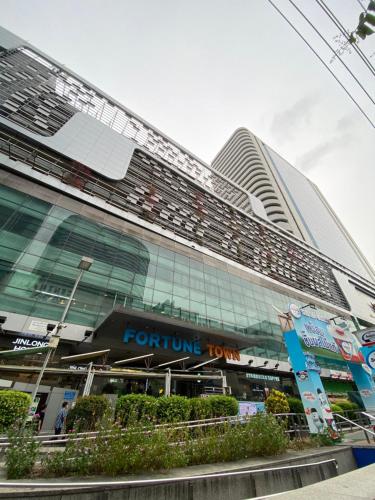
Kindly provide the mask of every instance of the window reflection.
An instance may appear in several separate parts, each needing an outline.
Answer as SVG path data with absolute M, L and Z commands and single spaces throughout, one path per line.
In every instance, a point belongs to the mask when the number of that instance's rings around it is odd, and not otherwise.
M 273 305 L 284 311 L 288 302 L 301 303 L 285 295 L 263 288 L 235 275 L 157 245 L 126 234 L 2 185 L 0 192 L 0 295 L 3 310 L 55 320 L 59 319 L 77 275 L 76 267 L 83 254 L 94 258 L 93 264 L 80 283 L 66 321 L 93 327 L 117 305 L 148 311 L 181 319 L 201 326 L 235 332 L 248 336 L 254 345 L 246 351 L 254 355 L 283 359 L 287 357 Z M 319 311 L 320 316 L 329 317 L 329 313 Z

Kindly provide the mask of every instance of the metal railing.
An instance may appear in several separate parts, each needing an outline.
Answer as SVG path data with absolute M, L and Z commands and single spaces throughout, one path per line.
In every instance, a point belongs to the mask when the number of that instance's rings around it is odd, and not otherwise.
M 161 424 L 154 425 L 151 430 L 146 427 L 141 425 L 137 430 L 131 429 L 130 431 L 148 434 L 154 429 L 163 429 L 172 431 L 183 430 L 195 430 L 229 424 L 243 424 L 249 421 L 255 415 L 234 415 L 236 416 L 219 417 Z M 74 441 L 92 440 L 103 434 L 103 431 L 88 431 L 90 432 L 66 433 L 57 436 L 53 434 L 44 434 L 36 435 L 26 439 L 33 439 L 41 443 L 41 445 L 59 445 Z M 305 414 L 285 413 L 274 415 L 278 421 L 287 421 L 287 427 L 285 430 L 285 434 L 301 437 L 308 434 L 309 430 Z M 10 444 L 6 435 L 0 438 L 0 452 L 4 451 Z M 130 432 L 128 427 L 120 427 L 121 433 Z M 109 436 L 112 431 L 108 429 L 108 434 L 104 434 Z
M 152 429 L 178 430 L 195 429 L 220 425 L 242 423 L 246 422 L 252 416 L 237 416 L 220 417 L 205 419 L 185 421 L 173 423 L 159 424 L 154 425 Z M 90 432 L 68 433 L 61 434 L 57 436 L 53 434 L 44 434 L 36 435 L 25 439 L 32 439 L 42 443 L 42 445 L 53 445 L 74 441 L 90 440 L 94 439 L 100 435 L 102 431 L 88 431 Z M 0 451 L 5 448 L 10 444 L 6 435 L 5 436 L 0 437 Z M 144 427 L 140 426 L 135 432 L 132 428 L 130 432 L 148 433 L 153 432 Z M 128 428 L 124 427 L 120 429 L 122 433 L 129 432 Z M 109 430 L 106 436 L 111 434 L 111 430 Z
M 228 424 L 243 424 L 251 419 L 254 415 L 235 415 L 237 416 L 218 417 L 206 419 L 189 420 L 180 422 L 159 424 L 153 425 L 151 429 L 141 425 L 136 430 L 125 427 L 120 427 L 121 433 L 129 432 L 133 432 L 149 434 L 155 429 L 161 429 L 173 431 L 202 429 L 212 427 Z M 99 435 L 103 435 L 103 431 L 87 431 L 89 432 L 67 433 L 61 434 L 57 436 L 53 434 L 40 434 L 29 438 L 37 441 L 44 445 L 60 445 L 75 441 L 92 440 L 96 439 Z M 285 433 L 291 437 L 300 438 L 304 437 L 310 434 L 309 427 L 305 413 L 281 413 L 273 415 L 280 422 L 286 422 Z M 333 414 L 336 420 L 337 426 L 340 432 L 352 432 L 356 430 L 363 430 L 366 438 L 370 444 L 370 435 L 375 440 L 375 432 L 367 428 L 366 425 L 371 425 L 371 420 L 375 420 L 374 416 L 365 412 L 359 411 L 355 414 L 363 416 L 361 423 L 350 419 L 340 414 Z M 0 452 L 4 451 L 10 444 L 7 436 L 0 436 Z M 104 436 L 110 436 L 113 431 L 109 430 Z
M 364 431 L 365 437 L 368 443 L 370 443 L 370 439 L 369 436 L 373 436 L 372 437 L 375 442 L 375 432 L 358 423 L 353 421 L 342 415 L 338 413 L 334 413 L 333 416 L 334 414 L 335 419 L 340 419 L 349 424 L 351 431 L 353 431 L 353 427 L 355 429 L 359 429 Z M 339 430 L 342 431 L 343 427 L 340 423 L 341 422 L 337 422 Z M 368 415 L 373 418 L 375 418 L 368 414 L 364 415 Z M 360 412 L 363 413 L 365 412 Z

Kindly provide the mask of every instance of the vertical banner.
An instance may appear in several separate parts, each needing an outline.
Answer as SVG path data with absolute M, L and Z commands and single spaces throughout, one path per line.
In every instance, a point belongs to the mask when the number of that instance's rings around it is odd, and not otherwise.
M 299 337 L 295 329 L 288 332 L 284 333 L 284 337 L 289 355 L 290 362 L 293 368 L 296 381 L 304 408 L 310 432 L 315 434 L 323 432 L 325 429 L 329 429 L 334 436 L 337 430 L 329 403 L 326 396 L 325 391 L 320 378 L 320 368 L 313 354 L 303 352 Z
M 365 409 L 375 411 L 375 384 L 372 376 L 375 372 L 375 345 L 360 348 L 359 343 L 355 336 L 349 332 L 345 325 L 332 324 L 327 321 L 311 317 L 305 314 L 295 305 L 291 303 L 289 307 L 290 315 L 293 319 L 294 329 L 284 333 L 284 337 L 297 384 L 308 420 L 310 431 L 316 433 L 327 428 L 336 433 L 336 427 L 329 404 L 320 377 L 320 369 L 315 360 L 315 356 L 327 359 L 331 359 L 342 364 L 350 369 L 361 396 Z
M 375 411 L 375 385 L 372 376 L 372 371 L 367 364 L 363 365 L 355 364 L 349 364 L 353 377 L 358 389 L 364 405 L 365 409 L 371 412 Z

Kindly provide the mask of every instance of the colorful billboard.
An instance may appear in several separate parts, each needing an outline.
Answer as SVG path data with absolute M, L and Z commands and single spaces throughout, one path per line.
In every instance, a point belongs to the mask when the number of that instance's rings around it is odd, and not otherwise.
M 311 317 L 301 313 L 295 315 L 293 319 L 295 329 L 297 333 L 302 349 L 307 350 L 308 352 L 317 356 L 332 359 L 340 362 L 363 363 L 364 359 L 359 350 L 359 346 L 354 336 L 346 329 L 341 326 L 331 324 L 327 321 Z
M 372 376 L 375 365 L 375 345 L 361 347 L 356 337 L 349 331 L 344 321 L 340 325 L 306 315 L 296 305 L 292 304 L 289 307 L 289 315 L 285 316 L 289 330 L 284 332 L 284 338 L 302 401 L 311 433 L 319 433 L 327 429 L 332 436 L 336 435 L 336 428 L 331 409 L 323 388 L 320 376 L 320 368 L 314 356 L 324 358 L 333 359 L 346 365 L 350 370 L 354 381 L 361 395 L 366 410 L 375 411 L 375 386 Z

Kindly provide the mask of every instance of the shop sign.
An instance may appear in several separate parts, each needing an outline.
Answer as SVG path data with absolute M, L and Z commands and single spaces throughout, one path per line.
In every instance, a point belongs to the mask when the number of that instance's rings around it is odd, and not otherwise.
M 255 373 L 246 373 L 245 376 L 249 379 L 254 379 L 271 381 L 280 382 L 280 377 L 272 375 L 267 375 Z
M 265 410 L 265 403 L 261 402 L 239 401 L 239 406 L 238 415 L 241 416 L 247 416 L 254 415 L 259 412 L 264 412 Z
M 351 373 L 347 372 L 347 373 L 337 370 L 329 370 L 329 372 L 330 378 L 334 379 L 347 380 L 353 380 L 353 377 Z
M 209 357 L 221 358 L 230 359 L 237 361 L 240 361 L 240 354 L 238 350 L 208 343 L 207 345 Z
M 181 352 L 193 354 L 200 357 L 202 354 L 202 348 L 200 340 L 190 340 L 184 339 L 176 335 L 171 336 L 153 332 L 148 332 L 141 330 L 138 331 L 128 327 L 124 332 L 123 341 L 125 343 L 135 342 L 139 346 L 157 349 L 171 350 L 175 352 Z M 240 354 L 239 350 L 210 343 L 206 344 L 209 357 L 218 358 L 222 358 L 240 361 Z
M 199 356 L 202 354 L 200 342 L 198 341 L 190 341 L 176 336 L 162 335 L 158 333 L 151 333 L 140 330 L 138 331 L 131 328 L 127 328 L 124 333 L 123 339 L 124 343 L 128 343 L 134 341 L 137 345 L 151 348 L 162 349 L 170 349 L 176 352 L 182 352 L 194 354 Z
M 76 391 L 65 390 L 63 399 L 67 401 L 73 401 L 75 397 L 76 393 Z
M 46 334 L 47 332 L 47 327 L 48 323 L 46 322 L 36 320 L 32 320 L 29 325 L 28 330 L 32 332 L 37 332 Z
M 44 341 L 30 338 L 18 337 L 16 339 L 12 341 L 13 347 L 14 345 L 13 350 L 21 350 L 29 348 L 42 347 L 46 347 L 49 345 L 49 341 Z
M 374 329 L 373 327 L 368 329 L 357 332 L 356 331 L 356 336 L 359 341 L 362 345 L 368 345 L 375 344 L 375 327 Z

